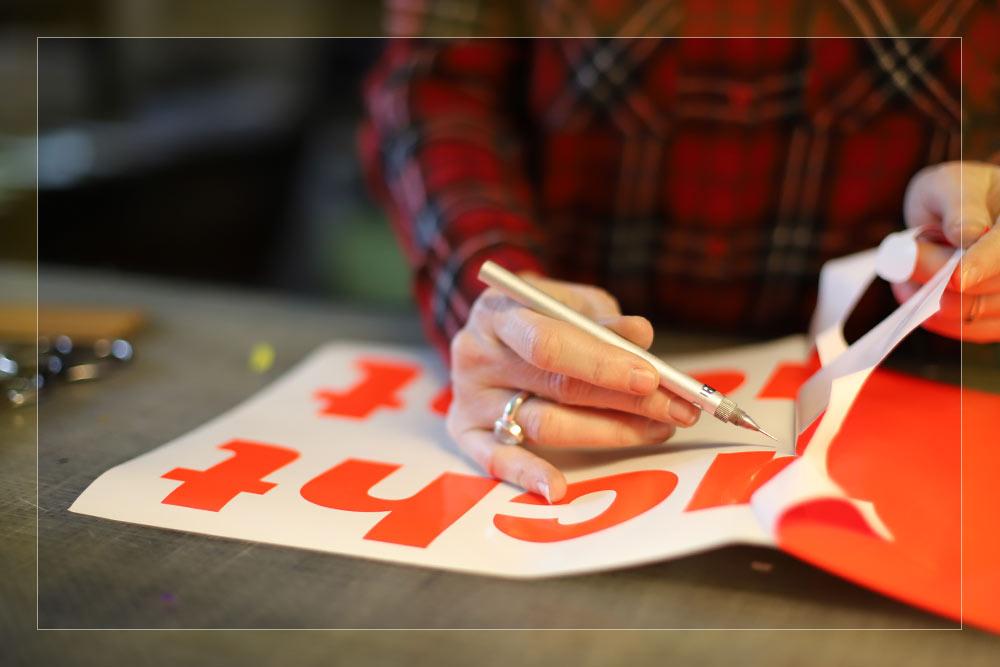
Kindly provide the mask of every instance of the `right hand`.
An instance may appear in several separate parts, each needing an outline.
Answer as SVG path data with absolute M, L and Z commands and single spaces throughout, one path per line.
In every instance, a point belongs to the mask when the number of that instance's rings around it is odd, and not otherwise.
M 661 443 L 673 435 L 677 426 L 692 426 L 701 413 L 693 404 L 659 386 L 658 374 L 650 364 L 632 354 L 601 341 L 567 323 L 533 312 L 491 288 L 482 293 L 473 306 L 467 324 L 453 338 L 450 349 L 453 398 L 447 417 L 447 430 L 464 452 L 474 459 L 488 474 L 544 496 L 550 502 L 559 501 L 566 493 L 566 479 L 557 468 L 528 448 L 497 443 L 491 429 L 509 399 L 520 389 L 533 394 L 519 409 L 515 418 L 524 430 L 526 447 L 624 447 Z M 525 280 L 647 350 L 653 339 L 652 325 L 643 317 L 623 316 L 614 297 L 599 288 L 523 275 Z

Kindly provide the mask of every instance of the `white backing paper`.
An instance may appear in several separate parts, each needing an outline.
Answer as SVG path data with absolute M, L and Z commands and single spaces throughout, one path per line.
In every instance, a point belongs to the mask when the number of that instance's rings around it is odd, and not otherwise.
M 70 508 L 73 512 L 140 524 L 444 569 L 514 577 L 532 577 L 587 572 L 666 559 L 730 543 L 773 544 L 775 524 L 785 510 L 809 499 L 846 496 L 826 472 L 826 451 L 866 377 L 894 345 L 935 310 L 959 254 L 912 299 L 850 348 L 843 341 L 842 324 L 876 273 L 875 250 L 831 262 L 823 270 L 813 333 L 824 366 L 802 387 L 797 401 L 757 396 L 781 363 L 802 363 L 812 347 L 806 337 L 793 337 L 766 344 L 667 360 L 687 372 L 734 371 L 747 379 L 729 396 L 782 441 L 793 444 L 797 435 L 822 413 L 822 421 L 805 453 L 755 492 L 751 502 L 692 510 L 686 509 L 708 469 L 720 454 L 770 450 L 763 437 L 704 416 L 694 428 L 682 430 L 664 446 L 604 452 L 544 452 L 574 482 L 632 471 L 665 470 L 677 474 L 677 486 L 662 502 L 629 520 L 580 537 L 542 543 L 515 538 L 498 529 L 493 518 L 500 515 L 558 519 L 561 524 L 577 524 L 602 514 L 615 499 L 614 491 L 595 492 L 563 505 L 536 505 L 510 502 L 523 491 L 500 483 L 425 547 L 364 538 L 388 512 L 337 510 L 310 502 L 299 492 L 308 481 L 350 458 L 401 466 L 369 490 L 371 497 L 394 500 L 410 497 L 445 472 L 478 475 L 482 473 L 456 449 L 445 432 L 443 416 L 428 408 L 447 378 L 429 351 L 335 343 L 321 348 L 286 375 L 244 403 L 181 437 L 104 473 L 85 490 Z M 238 493 L 217 512 L 162 502 L 183 482 L 163 476 L 175 468 L 206 470 L 233 455 L 219 447 L 237 438 L 295 449 L 299 458 L 263 478 L 275 486 L 262 493 Z M 379 409 L 363 420 L 321 414 L 317 390 L 345 390 L 358 381 L 358 360 L 365 358 L 405 361 L 421 367 L 420 376 L 398 392 L 400 407 Z M 850 498 L 885 539 L 891 538 L 870 506 Z

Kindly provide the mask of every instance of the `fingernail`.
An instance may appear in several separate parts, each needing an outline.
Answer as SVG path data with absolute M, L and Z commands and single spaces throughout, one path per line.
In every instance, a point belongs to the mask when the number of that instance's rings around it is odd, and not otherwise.
M 981 272 L 976 266 L 970 266 L 963 269 L 961 280 L 961 290 L 965 290 L 977 284 L 981 281 Z
M 697 420 L 700 414 L 700 410 L 688 402 L 680 400 L 676 400 L 670 402 L 669 409 L 669 413 L 671 418 L 678 422 L 689 426 L 694 424 Z
M 631 370 L 629 381 L 629 387 L 632 392 L 643 394 L 648 394 L 655 390 L 658 385 L 657 375 L 647 368 L 636 367 Z
M 540 482 L 542 483 L 537 484 L 537 489 L 538 493 L 544 497 L 549 504 L 551 504 L 551 498 L 549 485 L 545 482 Z

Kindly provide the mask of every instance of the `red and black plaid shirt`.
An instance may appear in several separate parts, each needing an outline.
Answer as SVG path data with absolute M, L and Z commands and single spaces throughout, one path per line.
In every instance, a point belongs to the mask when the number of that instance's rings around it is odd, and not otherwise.
M 532 269 L 567 280 L 602 285 L 618 297 L 625 312 L 646 314 L 656 321 L 770 335 L 803 329 L 813 308 L 818 269 L 826 259 L 875 245 L 902 222 L 902 198 L 909 179 L 923 166 L 962 157 L 963 92 L 966 159 L 995 159 L 1000 145 L 1000 12 L 996 3 L 949 0 L 887 8 L 881 0 L 814 2 L 611 0 L 576 3 L 560 0 L 523 3 L 515 14 L 502 9 L 513 3 L 395 0 L 387 11 L 391 40 L 365 88 L 369 118 L 361 134 L 362 152 L 372 182 L 383 197 L 414 273 L 415 289 L 432 341 L 442 348 L 466 320 L 471 304 L 482 288 L 475 275 L 483 260 L 492 259 L 513 270 Z M 535 34 L 535 39 L 413 39 L 423 35 Z M 812 35 L 801 39 L 734 38 L 745 35 Z

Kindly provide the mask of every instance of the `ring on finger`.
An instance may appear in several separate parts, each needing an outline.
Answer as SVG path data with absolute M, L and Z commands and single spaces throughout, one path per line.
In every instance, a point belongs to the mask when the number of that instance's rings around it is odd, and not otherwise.
M 505 404 L 502 414 L 494 423 L 493 434 L 498 443 L 505 445 L 519 445 L 523 443 L 525 437 L 524 430 L 516 420 L 516 414 L 521 405 L 533 395 L 527 391 L 519 391 Z

